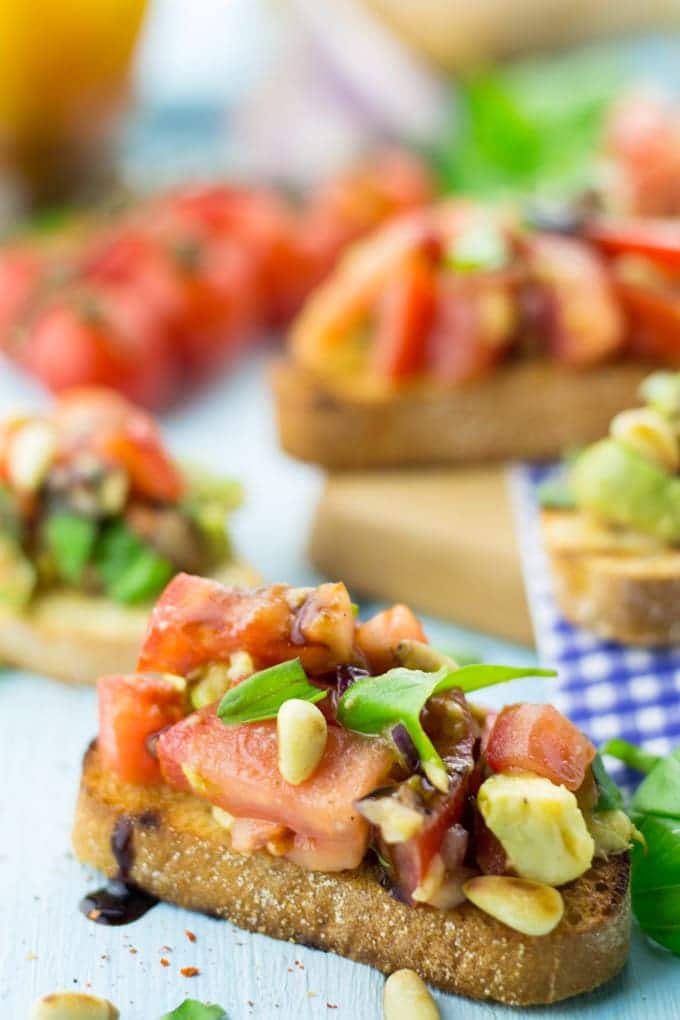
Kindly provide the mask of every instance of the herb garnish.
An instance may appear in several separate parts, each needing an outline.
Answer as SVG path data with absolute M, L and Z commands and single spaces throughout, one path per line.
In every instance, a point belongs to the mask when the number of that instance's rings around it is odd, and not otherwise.
M 328 691 L 315 686 L 310 683 L 298 657 L 274 666 L 254 674 L 228 691 L 221 700 L 217 711 L 220 718 L 226 725 L 234 725 L 271 719 L 276 717 L 279 709 L 284 702 L 293 698 L 305 700 L 315 703 L 327 696 Z
M 366 677 L 358 680 L 343 694 L 338 703 L 337 720 L 346 728 L 369 735 L 380 735 L 399 723 L 405 727 L 418 753 L 425 775 L 436 788 L 444 792 L 448 790 L 448 779 L 444 763 L 422 726 L 420 715 L 429 697 L 456 688 L 466 693 L 517 678 L 531 676 L 555 676 L 553 671 L 539 670 L 533 667 L 521 668 L 476 664 L 452 670 L 445 667 L 435 672 L 426 672 L 399 667 L 379 676 Z
M 642 929 L 650 938 L 675 954 L 680 956 L 680 747 L 666 757 L 652 756 L 624 740 L 613 740 L 604 745 L 602 752 L 624 761 L 627 765 L 647 774 L 631 801 L 630 810 L 631 818 L 644 838 L 646 846 L 635 845 L 632 851 L 632 902 L 635 915 Z

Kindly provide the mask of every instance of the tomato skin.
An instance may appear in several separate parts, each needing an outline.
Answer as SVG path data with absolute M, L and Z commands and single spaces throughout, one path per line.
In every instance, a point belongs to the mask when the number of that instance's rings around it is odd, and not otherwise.
M 421 372 L 425 365 L 428 335 L 434 319 L 436 295 L 433 269 L 424 258 L 415 255 L 396 273 L 378 302 L 373 355 L 373 366 L 378 375 L 393 379 L 398 379 Z
M 347 661 L 348 651 L 344 637 L 348 621 L 352 621 L 351 604 L 344 585 L 321 586 L 313 591 L 307 601 L 312 604 L 319 597 L 318 613 L 311 617 L 306 613 L 305 604 L 296 609 L 291 608 L 288 586 L 280 584 L 258 589 L 240 589 L 224 586 L 215 581 L 180 573 L 168 585 L 154 608 L 139 658 L 138 669 L 175 673 L 184 676 L 201 665 L 227 659 L 235 650 L 247 651 L 259 669 L 299 657 L 304 668 L 313 675 L 320 675 L 335 669 L 336 665 Z M 332 589 L 330 601 L 323 597 L 323 589 Z M 322 640 L 318 629 L 322 623 L 325 632 Z M 337 637 L 344 638 L 336 645 Z
M 551 705 L 529 704 L 520 703 L 504 707 L 497 717 L 487 745 L 486 756 L 488 765 L 496 772 L 517 769 L 533 772 L 573 791 L 582 785 L 588 768 L 596 753 L 594 746 L 571 722 Z
M 0 256 L 0 348 L 13 355 L 13 331 L 23 323 L 33 303 L 36 299 L 47 268 L 47 259 L 38 249 L 16 247 L 3 250 Z
M 62 448 L 66 454 L 76 449 L 89 449 L 106 459 L 121 466 L 128 473 L 133 491 L 152 500 L 175 502 L 184 494 L 185 483 L 180 471 L 165 449 L 155 422 L 145 412 L 131 404 L 119 394 L 105 388 L 83 387 L 64 394 L 54 407 L 53 418 L 60 431 Z
M 427 643 L 428 639 L 420 622 L 412 611 L 405 604 L 397 604 L 379 613 L 357 627 L 356 636 L 357 646 L 366 658 L 373 672 L 383 672 L 396 664 L 395 651 L 401 640 L 414 640 Z
M 182 719 L 187 711 L 185 686 L 176 678 L 159 675 L 132 674 L 107 676 L 98 681 L 99 732 L 98 746 L 103 766 L 115 772 L 123 781 L 143 785 L 157 784 L 163 782 L 158 760 L 150 753 L 148 745 L 149 737 Z

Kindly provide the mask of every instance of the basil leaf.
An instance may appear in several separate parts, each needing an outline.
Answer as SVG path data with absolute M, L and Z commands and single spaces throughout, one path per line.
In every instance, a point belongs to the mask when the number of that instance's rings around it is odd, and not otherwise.
M 124 604 L 133 604 L 152 601 L 162 590 L 176 571 L 172 564 L 139 538 L 124 522 L 119 520 L 113 522 L 105 528 L 97 544 L 94 559 L 99 571 L 106 592 L 113 599 Z
M 624 762 L 629 768 L 649 774 L 662 759 L 657 756 L 651 754 L 620 738 L 614 738 L 605 743 L 600 749 L 600 753 L 608 755 Z
M 77 585 L 81 580 L 83 571 L 93 552 L 97 531 L 97 526 L 94 520 L 76 514 L 64 513 L 50 514 L 45 523 L 45 537 L 47 545 L 56 565 L 59 576 L 64 580 Z
M 329 691 L 311 685 L 298 658 L 274 666 L 254 674 L 228 691 L 221 700 L 217 711 L 220 718 L 226 725 L 235 725 L 275 718 L 281 705 L 289 699 L 296 698 L 315 703 L 326 697 Z
M 608 774 L 599 752 L 593 760 L 591 766 L 598 792 L 598 798 L 593 810 L 597 812 L 601 812 L 624 809 L 624 804 L 622 793 L 612 778 Z
M 434 695 L 456 688 L 468 692 L 520 677 L 545 675 L 553 677 L 554 671 L 476 664 L 452 670 L 445 667 L 435 672 L 426 672 L 399 667 L 379 676 L 360 678 L 338 699 L 337 720 L 346 728 L 369 735 L 380 735 L 398 723 L 405 727 L 418 753 L 425 775 L 435 787 L 445 792 L 449 785 L 444 763 L 423 728 L 420 715 L 428 699 Z
M 221 1006 L 204 1004 L 194 1000 L 185 1000 L 181 1005 L 171 1012 L 164 1015 L 160 1020 L 228 1020 L 227 1014 Z
M 680 748 L 674 753 L 659 761 L 638 788 L 631 804 L 634 815 L 645 814 L 663 816 L 680 821 Z M 680 862 L 680 832 L 678 838 L 678 853 Z

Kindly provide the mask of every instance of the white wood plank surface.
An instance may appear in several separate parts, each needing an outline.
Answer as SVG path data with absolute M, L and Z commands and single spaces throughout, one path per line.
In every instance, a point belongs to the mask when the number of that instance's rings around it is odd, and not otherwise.
M 7 671 L 0 678 L 0 1018 L 25 1020 L 31 1002 L 39 994 L 61 988 L 91 989 L 114 1000 L 124 1020 L 154 1020 L 188 996 L 222 1003 L 232 1020 L 316 1020 L 323 1017 L 350 1020 L 380 1020 L 383 978 L 369 969 L 329 955 L 242 932 L 227 924 L 161 904 L 133 926 L 107 929 L 90 923 L 76 909 L 81 895 L 98 884 L 98 877 L 80 866 L 69 851 L 69 834 L 82 753 L 95 731 L 94 691 L 69 689 L 48 681 Z M 233 378 L 168 420 L 168 430 L 175 449 L 242 477 L 248 493 L 248 507 L 239 516 L 234 529 L 239 548 L 269 579 L 303 583 L 315 577 L 304 559 L 306 529 L 319 486 L 317 473 L 277 453 L 258 357 Z M 548 1010 L 519 1011 L 438 995 L 443 1019 L 504 1020 L 520 1015 L 588 1020 L 676 1020 L 680 1015 L 680 967 L 677 961 L 635 936 L 631 962 L 623 975 L 602 993 Z M 530 653 L 442 625 L 433 625 L 432 636 L 455 646 L 463 641 L 495 661 L 526 662 Z M 0 416 L 33 392 L 3 368 L 0 383 Z M 542 696 L 536 681 L 513 687 L 510 697 Z M 182 978 L 180 967 L 198 966 L 199 977 Z M 194 944 L 184 935 L 187 928 L 198 936 Z

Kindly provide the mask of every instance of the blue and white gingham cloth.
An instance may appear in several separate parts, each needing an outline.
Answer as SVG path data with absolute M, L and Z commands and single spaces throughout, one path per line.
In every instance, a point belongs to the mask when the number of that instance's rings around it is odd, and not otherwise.
M 537 492 L 539 484 L 559 471 L 555 465 L 518 465 L 511 470 L 510 482 L 525 583 L 541 665 L 558 670 L 558 677 L 549 699 L 598 745 L 613 737 L 621 737 L 657 754 L 665 754 L 680 744 L 680 649 L 652 649 L 628 647 L 604 640 L 565 621 L 554 602 L 548 561 L 541 541 Z M 610 761 L 606 762 L 617 779 L 624 787 L 632 788 L 641 777 Z

